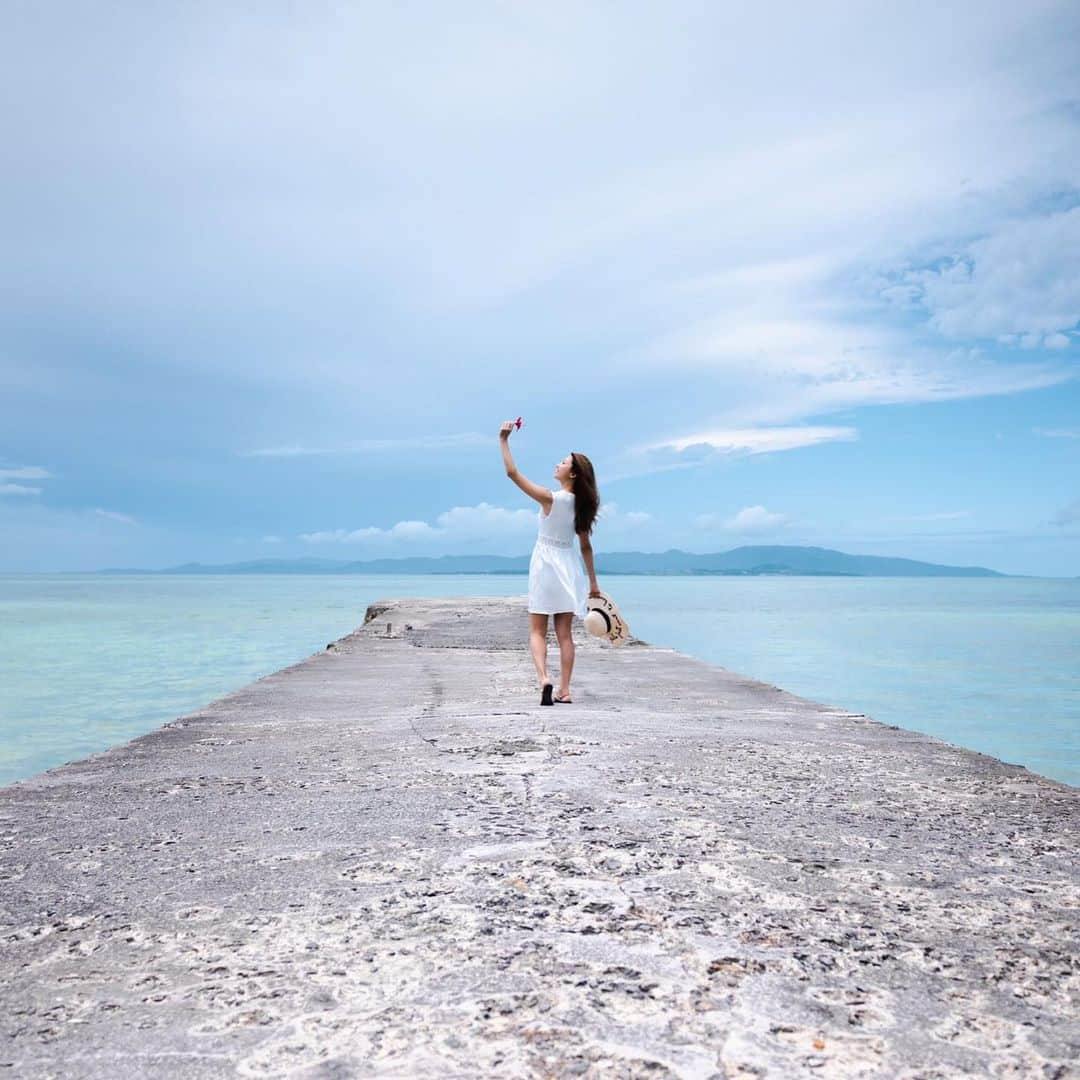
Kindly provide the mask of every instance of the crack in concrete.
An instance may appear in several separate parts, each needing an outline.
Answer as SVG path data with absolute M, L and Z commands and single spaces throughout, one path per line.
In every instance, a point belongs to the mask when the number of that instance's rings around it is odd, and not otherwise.
M 423 674 L 428 683 L 428 700 L 417 717 L 409 716 L 408 721 L 413 731 L 420 740 L 434 749 L 437 753 L 444 754 L 449 752 L 443 748 L 439 747 L 437 738 L 425 736 L 417 725 L 417 720 L 432 719 L 441 707 L 445 697 L 445 686 L 430 664 L 425 663 L 422 668 Z

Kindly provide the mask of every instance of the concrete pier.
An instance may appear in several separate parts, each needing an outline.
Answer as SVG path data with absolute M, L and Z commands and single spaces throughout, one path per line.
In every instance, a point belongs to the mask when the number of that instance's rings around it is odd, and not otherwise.
M 0 1077 L 135 1077 L 752 1077 L 1061 1078 L 1076 1075 L 1080 792 L 1015 766 L 809 700 L 657 647 L 580 641 L 574 705 L 538 706 L 520 600 L 391 601 L 371 608 L 366 625 L 322 652 L 123 746 L 0 790 Z

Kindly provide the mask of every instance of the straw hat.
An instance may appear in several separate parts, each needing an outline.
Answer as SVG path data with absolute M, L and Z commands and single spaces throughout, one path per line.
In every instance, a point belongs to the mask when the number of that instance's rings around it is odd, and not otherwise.
M 630 636 L 629 628 L 614 602 L 607 596 L 602 594 L 598 597 L 590 597 L 587 601 L 587 613 L 583 621 L 586 629 L 593 637 L 606 638 L 614 645 L 618 646 L 624 644 Z

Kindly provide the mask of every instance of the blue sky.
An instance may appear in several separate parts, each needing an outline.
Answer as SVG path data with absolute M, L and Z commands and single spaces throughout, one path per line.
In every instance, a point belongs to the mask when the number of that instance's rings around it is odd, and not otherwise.
M 502 475 L 495 433 L 504 417 L 526 417 L 513 445 L 523 471 L 542 481 L 571 448 L 595 460 L 607 509 L 594 538 L 599 550 L 723 550 L 745 543 L 809 544 L 1035 574 L 1080 575 L 1080 44 L 1080 14 L 1073 3 L 847 4 L 434 4 L 44 4 L 9 11 L 0 73 L 6 165 L 0 177 L 0 216 L 5 243 L 0 300 L 0 571 L 43 571 L 301 556 L 349 559 L 466 552 L 526 553 L 535 530 L 534 509 Z

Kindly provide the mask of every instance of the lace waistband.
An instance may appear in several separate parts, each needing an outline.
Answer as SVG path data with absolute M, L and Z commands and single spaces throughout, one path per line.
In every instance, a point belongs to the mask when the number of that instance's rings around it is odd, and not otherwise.
M 571 548 L 573 541 L 566 541 L 552 537 L 543 535 L 537 536 L 537 542 L 552 546 L 563 548 Z

